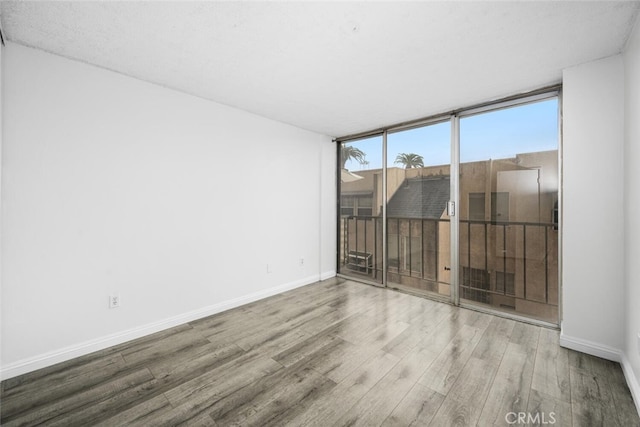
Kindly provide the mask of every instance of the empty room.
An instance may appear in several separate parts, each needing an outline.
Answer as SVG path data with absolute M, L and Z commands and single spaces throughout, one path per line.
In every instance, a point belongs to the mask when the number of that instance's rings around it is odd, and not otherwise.
M 407 2 L 289 1 L 4 1 L 0 2 L 0 288 L 0 423 L 4 426 L 196 426 L 640 426 L 640 26 L 640 1 L 411 1 Z

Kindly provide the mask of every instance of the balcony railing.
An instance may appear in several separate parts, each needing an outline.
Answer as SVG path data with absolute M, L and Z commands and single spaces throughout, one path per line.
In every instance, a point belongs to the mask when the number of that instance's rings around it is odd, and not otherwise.
M 477 303 L 488 304 L 497 308 L 557 323 L 558 287 L 558 237 L 557 224 L 549 223 L 480 221 L 460 220 L 459 259 L 460 298 Z M 450 274 L 451 270 L 450 259 L 449 219 L 387 218 L 388 268 L 388 282 L 420 291 L 435 292 L 444 295 L 449 295 Z M 349 216 L 340 219 L 340 249 L 341 271 L 365 276 L 380 283 L 382 276 L 382 218 L 369 216 Z

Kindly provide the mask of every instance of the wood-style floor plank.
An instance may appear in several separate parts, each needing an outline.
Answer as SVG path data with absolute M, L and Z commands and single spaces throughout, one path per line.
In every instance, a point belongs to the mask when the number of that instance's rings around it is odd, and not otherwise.
M 531 416 L 537 421 L 530 424 L 536 427 L 550 424 L 554 420 L 553 426 L 569 427 L 573 425 L 571 404 L 562 400 L 554 398 L 534 389 L 531 389 L 526 413 L 533 415 Z M 580 427 L 578 424 L 574 427 Z M 542 423 L 547 420 L 546 424 Z
M 616 413 L 619 419 L 620 425 L 633 425 L 634 421 L 640 426 L 635 412 L 636 408 L 621 367 L 618 363 L 593 357 L 599 361 L 595 366 L 602 369 L 602 375 L 606 376 L 612 395 Z
M 443 402 L 432 421 L 432 425 L 439 426 L 468 426 L 476 425 L 482 410 L 491 386 L 491 382 L 486 378 L 493 378 L 496 369 L 495 365 L 487 361 L 471 357 L 466 364 L 451 390 L 446 396 Z
M 210 415 L 219 423 L 223 425 L 249 425 L 256 426 L 281 425 L 305 410 L 318 396 L 325 394 L 335 387 L 335 383 L 306 366 L 301 364 L 292 370 L 281 371 L 271 376 L 265 377 L 225 398 L 219 405 L 215 405 Z M 225 405 L 225 401 L 229 401 L 231 405 Z
M 475 347 L 478 343 L 484 331 L 465 324 L 461 326 L 458 332 L 444 349 L 433 363 L 429 365 L 428 369 L 419 381 L 423 385 L 443 395 L 447 395 L 470 357 Z
M 146 400 L 140 404 L 120 412 L 112 417 L 97 423 L 94 427 L 106 427 L 127 425 L 128 426 L 146 426 L 151 425 L 151 421 L 158 418 L 159 415 L 163 415 L 171 412 L 173 408 L 165 396 L 161 394 L 153 398 Z
M 534 363 L 535 359 L 535 353 L 524 351 L 521 345 L 510 343 L 506 349 L 483 408 L 479 421 L 477 426 L 494 426 L 505 422 L 505 414 L 512 412 L 517 413 L 526 411 L 528 403 Z
M 514 416 L 528 416 L 524 425 L 590 426 L 640 426 L 640 420 L 621 369 L 616 363 L 561 348 L 557 331 L 431 301 L 416 296 L 335 278 L 286 292 L 240 307 L 1 382 L 0 424 L 8 426 L 54 425 L 67 426 L 316 426 L 351 425 L 374 426 L 483 426 L 508 425 Z
M 106 354 L 101 358 L 75 359 L 78 363 L 65 363 L 66 369 L 46 370 L 39 371 L 49 371 L 47 375 L 42 375 L 25 381 L 15 382 L 12 386 L 2 393 L 1 406 L 4 420 L 4 414 L 11 414 L 15 415 L 35 410 L 44 405 L 48 405 L 63 397 L 75 394 L 104 382 L 109 381 L 122 370 L 126 368 L 126 363 L 120 353 Z M 38 384 L 38 388 L 34 389 L 33 384 Z M 89 371 L 92 375 L 86 375 Z
M 496 373 L 501 365 L 513 330 L 516 322 L 502 318 L 484 316 L 467 323 L 478 326 L 487 325 L 478 343 L 473 349 L 469 361 L 465 364 L 455 382 L 443 401 L 432 422 L 436 425 L 475 425 L 479 422 L 479 418 L 486 406 L 486 402 L 492 386 L 496 381 Z
M 2 426 L 50 424 L 51 425 L 85 425 L 106 413 L 112 415 L 129 406 L 132 399 L 141 399 L 142 395 L 157 382 L 148 369 L 144 368 L 129 372 L 125 375 L 118 375 L 117 377 L 60 399 L 54 400 L 49 404 L 42 405 L 35 409 L 30 411 L 18 418 L 9 417 L 3 418 Z
M 410 326 L 384 346 L 383 350 L 400 357 L 404 356 L 415 347 L 424 341 L 425 337 L 433 331 L 439 329 L 441 323 L 447 321 L 451 316 L 451 306 L 444 304 L 434 303 L 430 310 L 416 317 L 414 321 L 409 322 Z
M 536 390 L 554 398 L 567 402 L 571 402 L 571 388 L 569 374 L 569 350 L 559 347 L 558 343 L 559 339 L 559 335 L 557 331 L 541 329 L 538 342 L 532 382 L 532 389 Z
M 288 426 L 313 426 L 322 427 L 336 424 L 340 418 L 368 392 L 397 364 L 400 358 L 379 349 L 368 361 L 359 366 L 342 381 L 329 393 L 319 398 L 303 413 L 289 422 Z
M 206 372 L 199 376 L 180 384 L 164 393 L 172 405 L 176 406 L 185 403 L 197 405 L 204 401 L 211 404 L 238 389 L 256 381 L 264 376 L 269 375 L 283 368 L 281 364 L 256 352 L 250 352 L 236 358 L 228 363 Z
M 389 416 L 408 392 L 417 382 L 429 365 L 424 361 L 431 356 L 432 351 L 417 347 L 404 357 L 352 407 L 336 424 L 340 426 L 367 426 L 379 424 Z
M 382 425 L 386 427 L 403 426 L 413 426 L 417 427 L 430 425 L 435 415 L 442 404 L 444 396 L 417 382 L 410 391 L 405 396 L 390 415 L 385 419 Z

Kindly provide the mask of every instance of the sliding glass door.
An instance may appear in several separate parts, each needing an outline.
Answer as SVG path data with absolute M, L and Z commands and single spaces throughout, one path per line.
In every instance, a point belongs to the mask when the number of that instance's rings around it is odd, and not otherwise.
M 450 134 L 451 126 L 449 120 L 439 123 L 388 133 L 386 166 L 387 170 L 387 285 L 414 292 L 450 298 L 450 248 L 450 222 L 447 210 L 451 190 L 450 168 L 451 138 Z
M 338 246 L 338 266 L 340 274 L 488 311 L 499 311 L 556 324 L 559 318 L 559 154 L 559 106 L 557 93 L 550 92 L 464 111 L 427 122 L 383 130 L 380 135 L 341 142 L 339 148 L 340 180 Z
M 558 321 L 558 109 L 557 98 L 466 116 L 460 118 L 460 160 L 459 259 L 459 285 L 461 302 L 489 307 L 554 323 Z

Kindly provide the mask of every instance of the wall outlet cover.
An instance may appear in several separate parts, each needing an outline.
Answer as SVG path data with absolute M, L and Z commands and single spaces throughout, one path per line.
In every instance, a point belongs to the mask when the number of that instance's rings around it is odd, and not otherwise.
M 109 296 L 109 308 L 117 308 L 121 306 L 121 300 L 119 294 L 114 294 Z

